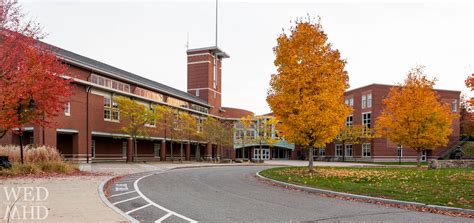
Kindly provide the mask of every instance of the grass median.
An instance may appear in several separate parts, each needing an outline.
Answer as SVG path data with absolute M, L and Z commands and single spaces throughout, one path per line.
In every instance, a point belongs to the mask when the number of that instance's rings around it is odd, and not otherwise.
M 349 193 L 363 195 L 430 204 L 464 208 L 469 209 L 474 209 L 474 168 L 462 169 L 441 169 L 431 170 L 415 168 L 357 168 L 335 167 L 317 167 L 315 173 L 308 173 L 307 167 L 283 167 L 281 168 L 273 168 L 265 170 L 260 173 L 263 176 L 280 181 L 317 188 Z

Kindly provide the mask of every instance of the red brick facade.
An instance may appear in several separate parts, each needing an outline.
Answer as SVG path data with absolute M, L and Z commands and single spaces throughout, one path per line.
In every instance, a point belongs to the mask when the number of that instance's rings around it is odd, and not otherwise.
M 353 99 L 353 125 L 362 125 L 363 113 L 371 113 L 371 126 L 373 129 L 376 124 L 377 126 L 376 120 L 380 115 L 384 107 L 383 103 L 383 99 L 386 98 L 390 90 L 390 89 L 395 86 L 378 84 L 373 84 L 348 91 L 345 94 L 345 99 Z M 345 156 L 345 148 L 342 148 L 343 157 L 336 157 L 335 145 L 341 143 L 332 143 L 327 145 L 325 149 L 325 158 L 330 157 L 337 160 L 343 159 L 347 160 L 364 161 L 398 161 L 398 144 L 390 141 L 385 138 L 378 138 L 363 143 L 370 144 L 370 156 L 363 156 L 362 151 L 362 144 L 356 144 L 352 145 L 352 156 Z M 428 159 L 438 158 L 443 152 L 459 142 L 460 130 L 460 121 L 457 117 L 453 122 L 452 127 L 453 131 L 449 138 L 449 142 L 447 146 L 430 151 L 426 154 Z M 436 90 L 442 102 L 447 103 L 451 106 L 454 100 L 455 104 L 459 104 L 460 96 L 460 91 Z M 416 158 L 416 152 L 410 148 L 406 147 L 402 145 L 402 154 L 401 159 L 405 161 L 414 161 Z M 367 101 L 367 95 L 371 94 L 371 106 L 369 107 L 362 108 L 362 98 L 364 94 Z M 299 154 L 304 154 L 301 156 L 306 156 L 306 151 L 300 151 Z M 459 108 L 456 108 L 455 113 L 459 115 Z M 326 159 L 319 156 L 318 159 Z M 300 149 L 297 149 L 297 154 Z
M 205 48 L 188 50 L 188 74 L 187 93 L 157 83 L 119 69 L 67 51 L 59 55 L 69 67 L 65 75 L 74 78 L 73 93 L 70 99 L 70 114 L 61 113 L 54 118 L 52 127 L 44 128 L 37 126 L 27 126 L 23 137 L 25 144 L 49 145 L 58 148 L 65 157 L 80 161 L 103 160 L 124 160 L 132 154 L 132 141 L 120 131 L 123 124 L 120 120 L 112 121 L 105 118 L 104 98 L 112 98 L 117 95 L 131 97 L 144 104 L 166 104 L 178 108 L 180 112 L 187 112 L 198 118 L 213 116 L 223 120 L 233 122 L 246 115 L 253 115 L 252 112 L 236 108 L 223 108 L 221 104 L 222 84 L 222 77 L 221 68 L 223 59 L 229 56 L 216 47 Z M 219 148 L 215 145 L 194 139 L 191 144 L 177 140 L 169 135 L 165 136 L 158 128 L 150 127 L 149 137 L 138 140 L 137 159 L 142 160 L 196 159 L 227 158 L 233 159 L 237 157 L 244 158 L 253 157 L 255 150 L 247 148 L 238 152 L 232 148 Z M 362 124 L 362 113 L 370 113 L 372 126 L 376 125 L 376 120 L 383 108 L 382 100 L 386 97 L 391 87 L 387 85 L 373 84 L 346 92 L 345 98 L 353 98 L 354 111 L 353 116 L 353 124 Z M 383 138 L 378 138 L 370 142 L 370 156 L 362 157 L 362 145 L 353 145 L 353 153 L 351 157 L 344 157 L 348 160 L 393 161 L 397 159 L 397 145 Z M 299 159 L 306 157 L 306 152 L 297 145 L 294 150 L 279 148 L 279 151 L 270 151 L 270 158 Z M 130 93 L 114 88 L 112 84 L 105 86 L 92 81 L 92 74 L 129 86 Z M 456 91 L 437 90 L 441 98 L 445 103 L 451 103 L 454 99 L 459 103 L 460 92 Z M 160 100 L 142 96 L 134 93 L 137 87 L 164 96 Z M 453 122 L 453 132 L 450 137 L 450 146 L 459 141 L 459 118 Z M 0 144 L 19 144 L 18 136 L 11 133 L 0 139 Z M 325 149 L 324 156 L 335 158 L 335 143 L 330 143 Z M 372 96 L 370 107 L 361 108 L 362 95 L 368 95 Z M 404 148 L 403 157 L 407 159 L 413 159 L 415 154 L 410 148 Z M 435 159 L 446 147 L 426 155 Z M 214 60 L 217 56 L 217 76 L 214 75 Z M 172 97 L 178 105 L 169 103 Z M 316 154 L 321 158 L 319 149 Z

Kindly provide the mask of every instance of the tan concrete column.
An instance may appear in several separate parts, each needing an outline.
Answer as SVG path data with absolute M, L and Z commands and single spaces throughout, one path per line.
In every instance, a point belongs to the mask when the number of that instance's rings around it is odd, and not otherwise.
M 190 147 L 190 143 L 187 143 L 185 149 L 185 160 L 190 160 L 191 151 Z
M 207 143 L 205 158 L 205 159 L 209 161 L 210 160 L 212 159 L 212 145 L 211 143 Z

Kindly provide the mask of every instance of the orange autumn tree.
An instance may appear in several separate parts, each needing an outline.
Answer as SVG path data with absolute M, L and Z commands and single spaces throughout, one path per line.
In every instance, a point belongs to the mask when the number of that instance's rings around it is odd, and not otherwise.
M 422 151 L 436 149 L 437 147 L 444 146 L 448 143 L 448 136 L 452 133 L 451 125 L 455 116 L 451 111 L 448 105 L 441 102 L 439 97 L 433 89 L 436 79 L 429 80 L 424 73 L 424 66 L 417 66 L 409 72 L 404 82 L 398 86 L 392 88 L 384 102 L 385 107 L 378 119 L 376 127 L 378 133 L 385 136 L 390 140 L 399 144 L 409 146 L 417 152 L 417 165 L 420 166 L 420 160 Z
M 283 32 L 277 39 L 278 45 L 273 49 L 276 56 L 274 63 L 277 68 L 277 73 L 272 75 L 268 92 L 267 100 L 274 114 L 281 124 L 276 126 L 278 131 L 289 142 L 300 144 L 309 150 L 309 163 L 308 167 L 310 172 L 314 172 L 313 161 L 313 148 L 324 146 L 338 136 L 351 109 L 343 103 L 343 95 L 348 86 L 348 75 L 344 69 L 346 62 L 340 58 L 339 50 L 333 49 L 319 21 L 315 23 L 312 18 L 305 19 L 298 19 L 290 29 L 288 33 Z
M 468 77 L 465 81 L 465 85 L 472 91 L 474 91 L 474 73 L 472 74 L 470 75 L 472 76 L 468 76 Z M 468 101 L 468 102 L 470 106 L 474 106 L 474 98 L 470 98 Z

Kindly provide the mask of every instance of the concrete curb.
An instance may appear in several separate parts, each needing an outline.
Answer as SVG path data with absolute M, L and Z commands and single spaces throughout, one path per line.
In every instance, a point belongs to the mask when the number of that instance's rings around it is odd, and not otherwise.
M 114 177 L 109 177 L 109 178 L 101 182 L 98 188 L 98 190 L 99 196 L 103 203 L 114 211 L 122 216 L 130 222 L 135 223 L 139 223 L 139 221 L 127 215 L 122 211 L 115 206 L 111 204 L 107 198 L 106 197 L 103 191 L 104 191 L 104 187 L 106 184 L 106 183 L 115 178 L 119 176 L 112 176 Z
M 309 187 L 288 183 L 280 181 L 265 177 L 259 174 L 264 170 L 256 173 L 256 176 L 264 180 L 270 181 L 277 184 L 297 189 L 308 192 L 322 194 L 327 194 L 340 196 L 368 200 L 372 200 L 390 204 L 394 204 L 406 206 L 414 206 L 424 208 L 428 208 L 436 210 L 457 212 L 467 214 L 474 214 L 474 210 L 459 208 L 444 206 L 424 204 L 423 203 L 403 201 L 398 200 L 381 198 L 362 195 L 353 194 L 334 191 L 328 190 Z

